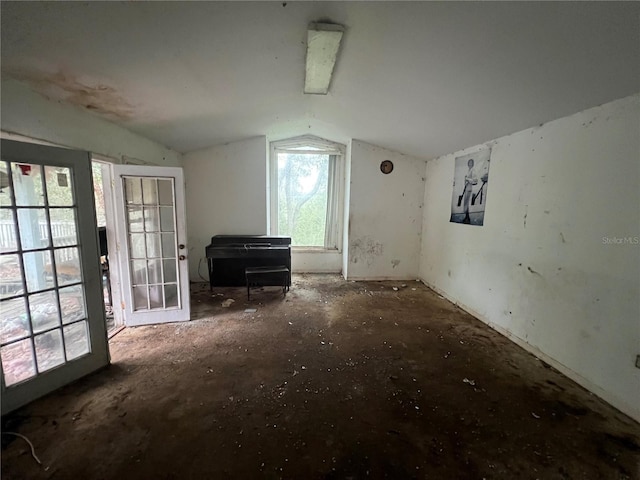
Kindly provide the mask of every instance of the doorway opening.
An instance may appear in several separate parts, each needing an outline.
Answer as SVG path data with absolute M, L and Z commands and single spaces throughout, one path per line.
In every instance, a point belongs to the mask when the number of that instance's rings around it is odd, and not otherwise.
M 100 262 L 102 277 L 102 295 L 105 312 L 107 334 L 109 338 L 119 332 L 123 327 L 121 320 L 114 317 L 113 298 L 111 284 L 111 274 L 109 252 L 107 238 L 107 226 L 109 219 L 113 226 L 113 220 L 108 218 L 110 214 L 107 209 L 105 203 L 105 189 L 104 185 L 109 176 L 108 173 L 109 163 L 92 158 L 92 176 L 96 217 L 96 224 L 98 232 L 100 255 Z

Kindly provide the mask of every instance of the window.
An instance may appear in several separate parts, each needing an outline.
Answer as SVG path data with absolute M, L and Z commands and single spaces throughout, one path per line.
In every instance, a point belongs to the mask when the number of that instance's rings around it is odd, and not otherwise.
M 304 136 L 271 143 L 270 171 L 271 191 L 271 234 L 290 236 L 294 247 L 301 247 L 331 249 L 339 249 L 342 226 L 343 170 L 344 146 L 313 136 Z

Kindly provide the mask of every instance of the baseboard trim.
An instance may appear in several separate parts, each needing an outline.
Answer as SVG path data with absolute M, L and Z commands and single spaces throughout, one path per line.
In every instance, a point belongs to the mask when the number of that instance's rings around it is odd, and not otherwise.
M 293 269 L 292 267 L 292 274 L 334 274 L 338 275 L 341 274 L 341 270 L 331 269 L 324 270 L 322 269 L 308 269 L 310 270 L 302 269 Z
M 356 276 L 352 276 L 348 275 L 347 280 L 350 281 L 401 281 L 409 285 L 410 283 L 421 282 L 421 280 L 416 280 L 416 277 L 398 276 L 366 276 L 362 277 Z

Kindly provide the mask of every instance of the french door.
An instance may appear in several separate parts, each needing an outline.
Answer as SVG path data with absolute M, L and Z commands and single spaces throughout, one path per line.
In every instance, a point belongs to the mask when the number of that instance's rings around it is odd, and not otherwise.
M 190 320 L 189 283 L 186 238 L 184 187 L 182 168 L 128 165 L 113 165 L 117 247 L 120 269 L 119 273 L 124 323 L 129 326 L 181 321 Z
M 10 411 L 108 364 L 109 360 L 102 293 L 102 276 L 100 267 L 90 157 L 87 152 L 2 140 L 0 166 L 0 347 L 2 390 L 2 414 Z

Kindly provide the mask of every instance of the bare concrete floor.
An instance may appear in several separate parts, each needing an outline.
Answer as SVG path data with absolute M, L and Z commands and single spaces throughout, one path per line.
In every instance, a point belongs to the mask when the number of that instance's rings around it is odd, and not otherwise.
M 121 479 L 332 478 L 535 479 L 640 479 L 640 426 L 419 283 L 413 282 L 346 282 L 335 276 L 295 276 L 291 292 L 283 299 L 277 287 L 256 292 L 249 304 L 243 288 L 216 289 L 212 295 L 204 285 L 193 285 L 194 322 L 126 329 L 111 340 L 112 366 L 44 398 L 3 419 L 3 429 L 17 431 L 31 439 L 44 466 L 36 464 L 24 440 L 3 435 L 2 479 Z M 229 308 L 220 306 L 226 298 L 236 299 Z M 256 313 L 244 313 L 245 308 L 257 308 Z

